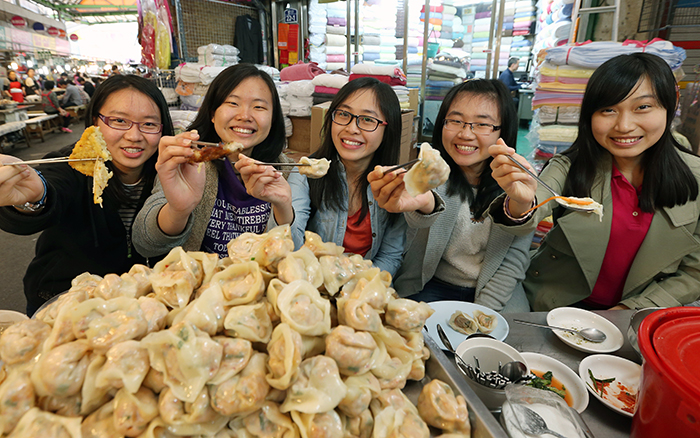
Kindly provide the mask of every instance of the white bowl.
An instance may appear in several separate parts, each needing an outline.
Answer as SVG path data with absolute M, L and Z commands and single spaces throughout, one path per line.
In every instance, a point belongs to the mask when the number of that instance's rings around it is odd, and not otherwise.
M 606 340 L 601 343 L 595 343 L 585 340 L 580 336 L 576 334 L 559 330 L 553 330 L 556 336 L 560 338 L 563 342 L 578 350 L 590 353 L 610 353 L 616 351 L 622 347 L 624 343 L 624 337 L 618 328 L 611 322 L 605 318 L 595 313 L 583 309 L 566 307 L 559 307 L 548 312 L 546 320 L 548 325 L 577 330 L 585 328 L 595 328 L 603 331 L 606 335 Z
M 463 341 L 457 348 L 456 353 L 468 364 L 476 367 L 475 356 L 479 360 L 479 369 L 483 372 L 498 371 L 499 360 L 502 364 L 513 361 L 518 361 L 527 363 L 521 354 L 512 347 L 505 343 L 494 339 L 484 338 L 474 338 Z M 502 389 L 496 389 L 487 387 L 476 382 L 467 377 L 466 380 L 472 389 L 486 406 L 490 411 L 499 411 L 502 405 L 506 400 L 505 391 Z
M 580 413 L 584 411 L 588 405 L 589 401 L 589 397 L 588 392 L 577 374 L 570 368 L 561 362 L 548 356 L 537 353 L 525 352 L 521 356 L 524 358 L 529 369 L 544 372 L 551 371 L 554 377 L 559 380 L 570 394 L 572 399 L 574 409 Z
M 616 356 L 604 354 L 598 354 L 586 357 L 579 363 L 579 374 L 587 389 L 592 394 L 607 407 L 616 412 L 628 417 L 632 417 L 633 413 L 626 411 L 622 409 L 623 405 L 615 396 L 622 391 L 618 383 L 623 385 L 632 393 L 637 395 L 640 383 L 642 367 L 639 365 L 626 359 Z M 592 388 L 592 383 L 588 371 L 590 370 L 597 379 L 615 378 L 616 380 L 609 385 L 603 397 Z
M 13 324 L 29 318 L 26 315 L 19 312 L 14 311 L 10 310 L 0 310 L 0 334 L 8 327 Z

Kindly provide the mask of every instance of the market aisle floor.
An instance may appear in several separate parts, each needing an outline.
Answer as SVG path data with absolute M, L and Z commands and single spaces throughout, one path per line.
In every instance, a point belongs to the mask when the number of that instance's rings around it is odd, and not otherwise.
M 0 309 L 7 309 L 19 311 L 23 313 L 26 309 L 26 301 L 24 296 L 22 279 L 29 263 L 33 258 L 35 245 L 39 234 L 27 236 L 16 236 L 0 230 Z M 5 154 L 12 155 L 24 160 L 37 159 L 41 158 L 47 153 L 75 143 L 79 139 L 83 129 L 83 121 L 79 121 L 72 124 L 73 133 L 69 134 L 63 133 L 46 134 L 43 144 L 40 139 L 31 139 L 31 147 L 27 147 L 25 143 L 20 144 L 13 148 L 5 149 Z

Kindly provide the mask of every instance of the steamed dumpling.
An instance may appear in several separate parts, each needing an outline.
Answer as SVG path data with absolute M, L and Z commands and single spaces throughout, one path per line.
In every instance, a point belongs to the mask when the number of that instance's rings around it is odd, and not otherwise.
M 299 172 L 301 175 L 305 175 L 309 178 L 316 179 L 320 178 L 326 175 L 330 167 L 330 160 L 323 158 L 318 159 L 303 157 L 298 161 L 303 164 L 308 164 L 308 166 L 299 166 Z
M 269 392 L 270 387 L 265 378 L 266 370 L 267 354 L 255 352 L 252 356 L 248 364 L 240 373 L 218 385 L 209 385 L 212 408 L 222 415 L 227 416 L 251 413 L 261 408 Z
M 332 242 L 324 242 L 320 235 L 308 230 L 305 233 L 305 241 L 303 247 L 310 249 L 316 257 L 329 256 L 341 256 L 344 252 L 344 248 Z
M 474 310 L 473 314 L 473 318 L 476 322 L 481 332 L 487 334 L 491 333 L 496 327 L 498 322 L 497 317 L 493 314 L 487 314 L 479 310 Z
M 344 434 L 342 421 L 338 413 L 334 410 L 321 413 L 305 413 L 294 411 L 291 412 L 291 416 L 299 431 L 302 438 L 343 438 Z
M 475 320 L 468 315 L 461 311 L 456 310 L 451 316 L 448 322 L 449 326 L 455 330 L 466 335 L 470 335 L 477 332 L 479 329 L 479 327 Z
M 120 389 L 115 396 L 113 403 L 114 407 L 114 427 L 116 431 L 128 437 L 136 437 L 142 433 L 147 427 L 150 421 L 159 415 L 157 396 L 149 389 L 141 386 L 134 394 L 125 390 L 125 388 Z
M 230 241 L 227 245 L 229 256 L 234 262 L 243 262 L 254 261 L 262 268 L 273 273 L 277 272 L 277 266 L 280 260 L 287 256 L 294 249 L 294 245 L 291 235 L 291 227 L 287 225 L 275 227 L 267 233 L 260 234 L 248 233 L 244 233 L 235 239 Z
M 331 358 L 324 356 L 315 356 L 303 361 L 299 368 L 299 376 L 287 392 L 287 396 L 281 407 L 281 412 L 297 411 L 310 414 L 326 412 L 336 408 L 347 392 L 347 388 L 341 379 L 336 362 Z
M 387 324 L 401 331 L 407 331 L 420 332 L 423 328 L 427 319 L 435 312 L 427 303 L 401 298 L 392 300 L 387 305 L 385 318 Z
M 254 437 L 267 438 L 296 438 L 299 436 L 293 423 L 289 415 L 281 413 L 277 403 L 266 401 L 258 411 L 249 415 L 242 420 L 246 431 Z
M 272 325 L 265 303 L 261 302 L 256 304 L 235 306 L 230 309 L 224 321 L 224 327 L 227 335 L 233 337 L 239 337 L 254 342 L 260 342 L 267 343 L 270 339 L 272 332 Z
M 6 329 L 0 337 L 0 359 L 8 365 L 11 365 L 28 361 L 38 354 L 44 341 L 49 336 L 51 329 L 49 325 L 41 321 L 34 319 L 28 319 L 16 323 Z
M 332 330 L 330 334 L 326 337 L 326 355 L 334 359 L 337 364 L 341 374 L 348 376 L 363 374 L 369 371 L 374 364 L 379 355 L 377 344 L 370 333 L 355 330 L 348 326 L 339 325 Z
M 303 247 L 296 251 L 291 253 L 278 263 L 278 276 L 280 280 L 286 283 L 290 283 L 295 280 L 305 280 L 312 284 L 316 288 L 320 287 L 323 283 L 324 279 L 320 263 L 312 251 L 309 248 Z
M 406 190 L 411 196 L 416 196 L 438 187 L 446 182 L 450 173 L 450 167 L 440 155 L 439 151 L 435 150 L 427 143 L 423 143 L 420 148 L 419 157 L 420 161 L 417 163 L 405 174 L 404 179 Z
M 417 406 L 420 415 L 426 423 L 434 427 L 447 431 L 457 431 L 469 434 L 470 430 L 469 416 L 465 399 L 460 395 L 455 396 L 451 387 L 442 381 L 435 379 L 430 382 L 423 387 L 418 399 Z
M 13 430 L 23 415 L 36 405 L 36 397 L 34 388 L 28 371 L 19 370 L 9 375 L 0 386 L 0 435 L 7 434 Z
M 133 393 L 138 391 L 150 368 L 148 351 L 140 345 L 138 341 L 131 340 L 117 344 L 107 351 L 106 356 L 106 361 L 101 369 L 97 374 L 95 381 L 96 387 L 102 387 L 125 388 L 128 392 Z
M 331 332 L 330 307 L 330 302 L 321 296 L 317 289 L 311 284 L 303 280 L 297 280 L 284 287 L 277 297 L 277 306 L 280 312 L 281 320 L 286 323 L 302 335 L 319 336 L 327 334 Z
M 285 323 L 280 323 L 274 330 L 270 341 L 267 345 L 267 350 L 269 355 L 269 359 L 267 365 L 268 373 L 266 376 L 267 382 L 273 387 L 280 390 L 286 390 L 297 375 L 302 358 L 302 339 L 301 335 Z
M 232 306 L 244 304 L 249 304 L 258 301 L 265 289 L 265 285 L 259 265 L 255 262 L 248 261 L 233 264 L 220 271 L 213 275 L 210 283 L 210 287 L 219 286 L 224 300 L 223 304 L 227 306 Z

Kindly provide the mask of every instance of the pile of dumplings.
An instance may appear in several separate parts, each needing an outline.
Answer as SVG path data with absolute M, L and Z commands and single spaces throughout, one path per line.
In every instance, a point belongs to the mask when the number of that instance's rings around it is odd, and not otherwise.
M 344 256 L 342 247 L 323 242 L 319 236 L 307 231 L 305 245 L 295 252 L 288 225 L 262 235 L 244 234 L 228 244 L 229 258 L 175 248 L 152 269 L 139 264 L 123 275 L 108 274 L 104 278 L 86 273 L 74 278 L 71 289 L 30 319 L 11 326 L 0 336 L 0 436 L 53 438 L 126 437 L 350 438 L 429 437 L 431 425 L 445 438 L 471 436 L 466 401 L 443 382 L 434 379 L 423 387 L 416 406 L 401 391 L 408 380 L 423 380 L 428 352 L 420 329 L 433 311 L 427 304 L 399 298 L 390 286 L 392 277 L 359 256 Z

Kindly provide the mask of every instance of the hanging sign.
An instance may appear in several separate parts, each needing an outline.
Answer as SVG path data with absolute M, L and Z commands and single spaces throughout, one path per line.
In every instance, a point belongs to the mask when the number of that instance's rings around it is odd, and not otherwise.
M 55 37 L 59 36 L 60 33 L 58 28 L 52 26 L 48 28 L 47 33 L 51 36 Z
M 32 26 L 32 29 L 37 32 L 41 32 L 45 30 L 45 26 L 42 23 L 38 22 L 34 22 Z
M 70 38 L 71 41 L 76 42 L 80 39 L 79 38 L 77 34 L 73 33 L 74 34 L 71 34 L 69 38 Z
M 63 29 L 59 29 L 59 37 L 62 38 L 66 38 L 66 31 Z
M 22 28 L 27 26 L 27 22 L 23 17 L 19 16 L 13 16 L 11 19 L 11 24 L 15 26 L 15 27 Z
M 298 21 L 298 10 L 293 8 L 289 8 L 284 10 L 284 23 L 297 23 Z

